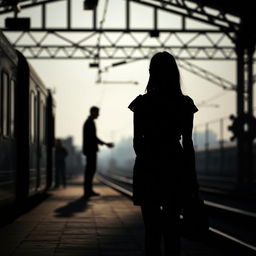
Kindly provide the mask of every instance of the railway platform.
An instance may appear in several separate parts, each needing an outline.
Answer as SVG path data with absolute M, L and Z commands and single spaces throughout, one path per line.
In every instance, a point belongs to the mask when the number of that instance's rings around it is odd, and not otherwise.
M 49 197 L 28 212 L 20 216 L 12 222 L 0 228 L 0 256 L 18 256 L 22 255 L 31 256 L 138 256 L 143 256 L 143 244 L 144 234 L 142 218 L 140 212 L 140 208 L 133 205 L 129 198 L 96 180 L 94 188 L 101 196 L 91 197 L 89 201 L 82 200 L 82 177 L 78 177 L 70 182 L 67 188 L 49 191 Z M 181 256 L 191 256 L 195 255 L 200 256 L 215 256 L 227 255 L 226 252 L 219 248 L 214 244 L 191 241 L 187 239 L 182 239 L 181 244 L 182 248 L 182 252 Z

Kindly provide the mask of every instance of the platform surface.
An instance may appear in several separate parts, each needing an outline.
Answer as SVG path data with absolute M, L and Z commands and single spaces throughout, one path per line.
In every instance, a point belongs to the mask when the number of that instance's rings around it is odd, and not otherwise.
M 108 187 L 96 180 L 94 185 L 95 191 L 99 192 L 101 196 L 95 197 L 91 197 L 89 201 L 82 200 L 82 178 L 81 177 L 72 181 L 67 188 L 49 191 L 49 197 L 30 211 L 17 218 L 14 222 L 6 225 L 0 229 L 0 256 L 16 256 L 20 255 L 33 256 L 138 256 L 142 256 L 143 252 L 144 232 L 143 223 L 139 207 L 133 205 L 130 199 L 109 187 Z M 214 248 L 210 248 L 202 243 L 182 239 L 182 256 L 191 256 L 195 255 L 200 256 L 222 256 L 221 252 Z

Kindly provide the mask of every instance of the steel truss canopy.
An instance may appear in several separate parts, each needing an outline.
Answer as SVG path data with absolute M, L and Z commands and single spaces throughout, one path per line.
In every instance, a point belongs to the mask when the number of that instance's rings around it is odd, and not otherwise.
M 155 51 L 169 50 L 179 61 L 179 66 L 225 89 L 236 89 L 235 85 L 224 79 L 187 61 L 188 60 L 236 60 L 238 39 L 242 37 L 248 38 L 255 37 L 251 34 L 255 8 L 251 1 L 244 0 L 242 5 L 233 1 L 209 0 L 106 0 L 105 5 L 113 3 L 109 8 L 115 8 L 121 3 L 118 9 L 119 14 L 115 19 L 115 24 L 103 24 L 108 17 L 104 17 L 104 12 L 94 8 L 100 3 L 105 1 L 90 0 L 89 5 L 94 6 L 91 11 L 85 11 L 86 0 L 0 0 L 0 23 L 2 29 L 16 48 L 20 50 L 27 58 L 36 59 L 93 59 L 97 65 L 98 60 L 111 59 L 124 62 L 150 58 Z M 13 17 L 13 12 L 15 17 L 29 18 L 31 25 L 29 29 L 11 29 L 5 26 L 4 22 L 6 18 Z M 147 26 L 136 24 L 134 14 L 136 8 L 140 8 L 140 13 L 150 12 L 150 19 Z M 160 21 L 164 18 L 169 22 L 168 26 L 162 26 Z M 79 22 L 77 20 L 78 13 L 80 13 Z M 58 14 L 56 19 L 56 9 Z M 241 36 L 242 32 L 246 34 Z
M 83 0 L 11 0 L 0 0 L 0 18 L 12 17 L 15 10 L 21 10 L 17 17 L 29 17 L 31 25 L 28 31 L 20 31 L 5 27 L 2 20 L 1 28 L 16 48 L 20 50 L 27 58 L 48 59 L 93 59 L 97 58 L 104 59 L 145 59 L 150 57 L 153 52 L 164 49 L 170 51 L 177 58 L 185 60 L 210 60 L 236 60 L 235 43 L 237 35 L 243 23 L 245 9 L 241 8 L 232 2 L 230 7 L 226 1 L 218 1 L 156 0 L 109 0 L 109 4 L 113 3 L 122 2 L 121 8 L 117 10 L 120 14 L 116 16 L 116 25 L 102 24 L 102 13 L 97 9 L 90 11 L 83 11 Z M 141 11 L 145 10 L 151 17 L 150 26 L 136 25 L 133 13 L 136 8 L 140 8 Z M 86 24 L 77 23 L 77 10 L 86 20 Z M 170 26 L 165 27 L 160 24 L 163 17 L 170 22 Z M 53 21 L 53 9 L 58 12 L 57 18 L 64 22 Z M 252 11 L 252 3 L 247 9 Z M 177 23 L 172 24 L 173 17 Z M 79 1 L 79 7 L 76 6 Z

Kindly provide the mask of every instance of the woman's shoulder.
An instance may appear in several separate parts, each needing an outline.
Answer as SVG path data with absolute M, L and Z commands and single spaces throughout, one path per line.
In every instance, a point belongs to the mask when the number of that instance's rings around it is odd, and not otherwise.
M 194 113 L 198 111 L 198 108 L 196 107 L 192 98 L 186 95 L 182 95 L 179 99 L 172 100 L 174 99 L 169 99 L 165 97 L 159 97 L 159 95 L 157 95 L 146 93 L 147 94 L 139 95 L 129 104 L 128 108 L 133 112 L 139 110 L 147 109 L 151 106 L 152 107 L 156 105 L 160 102 L 162 103 L 161 106 L 164 104 L 165 106 L 166 104 L 166 108 L 174 107 L 176 104 L 180 105 L 182 109 L 187 112 L 191 112 Z
M 141 108 L 147 103 L 148 99 L 147 94 L 143 94 L 145 95 L 139 95 L 129 104 L 128 108 L 132 111 L 134 112 L 136 109 Z
M 198 111 L 198 109 L 194 103 L 193 99 L 187 95 L 183 95 L 181 99 L 182 104 L 187 111 L 194 113 Z

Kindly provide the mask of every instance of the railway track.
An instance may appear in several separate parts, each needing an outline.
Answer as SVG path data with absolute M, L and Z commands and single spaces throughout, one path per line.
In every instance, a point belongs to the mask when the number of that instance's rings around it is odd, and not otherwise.
M 207 210 L 209 215 L 209 220 L 210 224 L 209 233 L 210 236 L 218 240 L 219 242 L 229 246 L 227 247 L 233 246 L 231 248 L 237 247 L 239 250 L 243 250 L 244 254 L 241 256 L 250 255 L 256 255 L 256 213 L 249 211 L 210 200 L 205 199 L 203 195 L 205 205 L 207 206 Z M 97 176 L 100 181 L 113 188 L 121 192 L 129 197 L 132 197 L 132 180 L 128 178 L 115 175 L 110 175 L 98 174 Z

